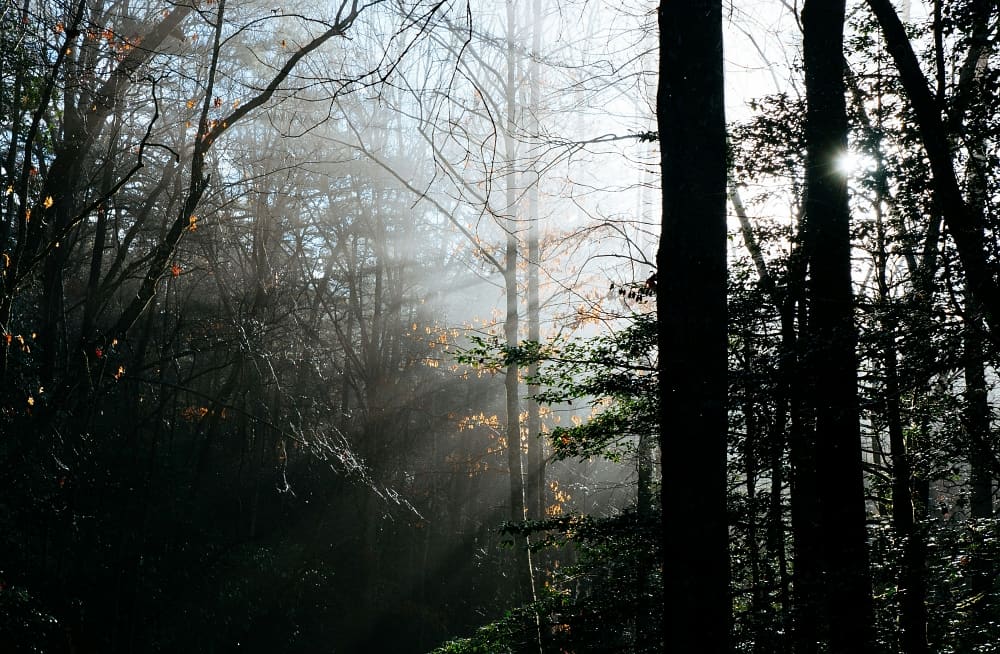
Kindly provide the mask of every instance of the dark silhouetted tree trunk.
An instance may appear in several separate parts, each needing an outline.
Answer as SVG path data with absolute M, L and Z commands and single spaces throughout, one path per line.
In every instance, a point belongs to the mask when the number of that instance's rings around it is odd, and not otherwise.
M 853 317 L 850 224 L 846 177 L 837 170 L 837 157 L 847 149 L 847 123 L 843 60 L 844 1 L 806 1 L 802 14 L 807 108 L 805 130 L 807 153 L 806 186 L 806 249 L 810 272 L 807 288 L 810 315 L 807 327 L 807 397 L 815 416 L 816 464 L 825 573 L 824 594 L 832 654 L 872 652 L 873 613 L 868 562 L 857 387 L 856 332 Z
M 986 343 L 982 307 L 974 291 L 967 282 L 965 328 L 963 332 L 966 396 L 967 455 L 970 467 L 970 510 L 973 518 L 989 518 L 993 516 L 992 486 L 993 478 L 990 463 L 990 437 L 991 419 L 985 371 L 984 355 Z M 973 217 L 976 235 L 985 243 L 985 218 L 989 203 L 989 190 L 986 184 L 989 157 L 981 141 L 972 139 L 969 145 L 970 155 L 966 172 L 966 186 L 971 216 Z M 960 98 L 969 97 L 980 87 L 989 73 L 987 51 L 970 52 L 968 63 L 960 79 Z M 974 38 L 983 39 L 988 37 L 989 9 L 983 10 L 983 3 L 979 1 L 979 20 Z M 990 584 L 987 576 L 978 583 L 985 588 Z
M 789 301 L 782 311 L 782 374 L 789 384 L 790 427 L 789 438 L 789 458 L 791 470 L 791 509 L 794 562 L 792 616 L 792 651 L 796 654 L 816 654 L 823 626 L 821 618 L 822 537 L 820 531 L 819 483 L 816 477 L 817 467 L 817 446 L 814 436 L 814 414 L 808 405 L 808 396 L 799 381 L 806 372 L 804 339 L 796 332 L 795 323 L 798 318 L 799 330 L 804 332 L 808 323 L 804 294 L 806 261 L 801 255 L 793 264 L 793 284 L 799 287 L 792 293 L 800 298 L 798 302 Z M 804 227 L 801 227 L 804 241 Z
M 726 463 L 727 408 L 727 320 L 726 147 L 723 78 L 722 3 L 710 0 L 664 3 L 660 8 L 660 85 L 656 102 L 663 181 L 662 233 L 657 259 L 660 387 L 660 443 L 663 463 L 662 508 L 664 523 L 665 649 L 675 654 L 729 652 L 731 616 L 729 580 Z
M 969 483 L 970 517 L 974 519 L 993 518 L 992 477 L 990 463 L 991 452 L 989 446 L 991 416 L 983 356 L 985 343 L 982 334 L 982 326 L 976 318 L 975 305 L 973 300 L 967 309 L 971 315 L 967 316 L 963 335 L 965 396 L 964 415 L 967 454 L 970 470 Z M 971 583 L 973 592 L 977 594 L 989 593 L 995 576 L 994 566 L 987 557 L 977 554 L 971 558 Z M 980 625 L 985 618 L 983 607 L 986 603 L 978 602 L 973 605 L 974 620 Z
M 745 430 L 743 449 L 746 500 L 747 506 L 745 521 L 747 562 L 749 569 L 751 588 L 751 595 L 749 613 L 749 627 L 754 643 L 753 652 L 760 652 L 763 645 L 761 641 L 763 620 L 766 601 L 765 588 L 762 582 L 762 565 L 759 545 L 759 530 L 757 510 L 757 486 L 759 474 L 757 454 L 763 434 L 759 424 L 754 396 L 759 384 L 755 376 L 754 361 L 753 334 L 749 326 L 744 326 L 742 337 L 743 353 L 743 404 L 742 408 Z
M 978 325 L 967 325 L 964 332 L 966 401 L 965 414 L 970 467 L 970 506 L 971 516 L 975 518 L 990 518 L 993 514 L 992 487 L 993 483 L 989 458 L 990 411 L 983 359 L 984 343 Z
M 904 435 L 900 402 L 900 385 L 896 344 L 896 330 L 887 308 L 883 311 L 882 338 L 882 352 L 884 372 L 885 414 L 889 435 L 892 491 L 892 522 L 894 531 L 902 543 L 903 553 L 898 579 L 900 640 L 905 654 L 922 654 L 928 652 L 927 633 L 927 614 L 925 598 L 923 538 L 915 525 L 912 484 L 913 477 L 908 445 Z M 886 280 L 885 253 L 881 215 L 879 218 L 880 245 L 879 249 L 878 282 L 881 302 L 888 303 L 889 290 Z
M 729 197 L 740 224 L 745 246 L 750 254 L 758 274 L 760 287 L 765 292 L 779 314 L 781 339 L 774 401 L 775 411 L 769 432 L 769 451 L 770 485 L 768 508 L 767 547 L 777 566 L 778 599 L 785 631 L 793 637 L 783 643 L 785 652 L 791 650 L 798 641 L 795 637 L 801 632 L 811 634 L 804 642 L 811 643 L 814 651 L 816 642 L 815 613 L 805 610 L 795 613 L 806 627 L 800 630 L 793 625 L 793 610 L 791 594 L 791 582 L 786 554 L 783 489 L 784 479 L 784 454 L 786 443 L 797 447 L 801 440 L 798 436 L 802 431 L 803 417 L 801 398 L 794 383 L 798 358 L 795 318 L 797 309 L 801 304 L 805 272 L 801 246 L 796 244 L 789 257 L 787 286 L 780 290 L 766 263 L 763 251 L 756 237 L 736 185 L 730 183 Z M 803 500 L 815 502 L 815 494 L 795 494 L 792 499 L 798 502 L 799 515 L 809 515 L 808 507 L 803 511 Z M 809 575 L 802 574 L 801 559 L 796 562 L 800 582 Z M 797 229 L 801 232 L 802 214 L 799 210 L 796 221 Z M 796 583 L 796 590 L 801 591 L 808 587 L 808 583 Z M 797 592 L 796 597 L 813 597 L 807 592 Z M 797 652 L 810 651 L 807 646 L 795 648 Z M 803 482 L 796 483 L 793 476 L 793 487 L 800 486 Z M 796 236 L 795 240 L 798 244 L 802 239 Z M 799 545 L 801 539 L 795 538 L 795 543 Z

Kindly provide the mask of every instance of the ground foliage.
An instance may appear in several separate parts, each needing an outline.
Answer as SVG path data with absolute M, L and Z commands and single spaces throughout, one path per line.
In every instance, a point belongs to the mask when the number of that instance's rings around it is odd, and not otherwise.
M 654 503 L 651 476 L 639 482 L 646 485 L 630 509 L 609 515 L 566 514 L 541 521 L 506 524 L 504 532 L 528 535 L 535 551 L 549 553 L 549 560 L 561 563 L 546 571 L 545 587 L 537 601 L 513 609 L 502 618 L 479 629 L 472 637 L 448 642 L 435 653 L 533 651 L 540 646 L 568 652 L 662 651 L 662 598 L 659 509 Z M 595 408 L 591 417 L 574 426 L 553 428 L 546 436 L 557 459 L 603 457 L 622 465 L 635 465 L 641 457 L 649 457 L 656 428 L 655 317 L 648 313 L 633 312 L 622 324 L 622 329 L 585 340 L 544 344 L 528 342 L 511 349 L 492 339 L 476 339 L 459 357 L 464 361 L 496 370 L 512 363 L 539 363 L 538 377 L 528 380 L 542 389 L 535 397 L 542 403 L 555 406 L 579 403 Z

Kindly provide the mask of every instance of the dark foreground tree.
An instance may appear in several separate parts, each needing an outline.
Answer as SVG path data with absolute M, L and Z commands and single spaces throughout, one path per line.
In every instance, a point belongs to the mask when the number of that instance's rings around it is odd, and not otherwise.
M 657 260 L 659 285 L 658 310 L 661 393 L 659 438 L 663 462 L 662 501 L 664 526 L 665 641 L 669 652 L 728 652 L 731 617 L 726 496 L 727 372 L 727 321 L 726 148 L 723 76 L 722 5 L 714 0 L 663 3 L 660 9 L 660 84 L 657 100 L 657 118 L 661 144 L 663 197 L 662 233 Z
M 865 525 L 865 507 L 860 440 L 857 383 L 856 331 L 853 318 L 850 223 L 846 177 L 837 169 L 838 157 L 846 152 L 848 128 L 843 71 L 843 32 L 845 5 L 844 1 L 811 1 L 805 3 L 802 15 L 807 108 L 805 130 L 807 158 L 806 177 L 806 250 L 809 267 L 807 297 L 809 304 L 807 368 L 808 401 L 815 420 L 815 458 L 820 514 L 817 523 L 823 577 L 822 592 L 829 624 L 830 652 L 858 653 L 872 651 L 872 610 Z

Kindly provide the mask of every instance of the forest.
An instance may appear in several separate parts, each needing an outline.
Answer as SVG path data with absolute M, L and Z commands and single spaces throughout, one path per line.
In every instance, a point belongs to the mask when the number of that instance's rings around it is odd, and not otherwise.
M 1000 435 L 1000 6 L 993 0 L 324 0 L 0 0 L 0 652 L 49 654 L 202 653 L 411 653 L 1000 654 Z

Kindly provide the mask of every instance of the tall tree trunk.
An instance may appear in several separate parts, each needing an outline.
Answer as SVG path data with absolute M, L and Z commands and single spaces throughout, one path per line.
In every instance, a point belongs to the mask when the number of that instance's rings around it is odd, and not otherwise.
M 989 461 L 991 456 L 990 449 L 991 414 L 988 399 L 984 357 L 986 348 L 982 307 L 967 282 L 965 327 L 963 331 L 964 365 L 966 391 L 965 409 L 967 436 L 967 455 L 970 467 L 970 510 L 973 518 L 989 518 L 993 516 L 993 477 Z M 987 209 L 989 191 L 986 187 L 988 157 L 981 144 L 976 143 L 971 146 L 969 166 L 966 176 L 969 204 L 976 221 L 976 233 L 985 241 L 984 217 Z M 986 64 L 984 56 L 980 72 L 986 74 Z
M 10 123 L 8 135 L 8 148 L 4 158 L 5 175 L 0 180 L 4 190 L 15 182 L 14 170 L 16 165 L 23 119 L 25 111 L 16 100 L 21 97 L 23 84 L 28 72 L 24 63 L 18 62 L 12 84 L 10 105 L 0 105 L 0 112 L 7 116 Z M 17 207 L 14 193 L 6 194 L 3 203 L 3 211 L 0 217 L 0 244 L 6 249 L 13 230 L 16 225 L 15 218 Z M 13 327 L 10 323 L 14 289 L 8 289 L 5 273 L 0 278 L 0 332 L 10 333 Z M 6 374 L 10 346 L 0 341 L 0 388 L 6 391 Z M 30 0 L 24 0 L 20 12 L 20 19 L 23 25 L 30 23 L 29 16 Z M 6 67 L 0 63 L 0 73 L 5 73 L 5 78 L 9 77 Z M 6 58 L 0 57 L 0 61 L 4 62 Z
M 976 320 L 978 316 L 974 302 L 969 302 L 967 319 L 963 332 L 965 393 L 964 418 L 966 433 L 966 454 L 970 468 L 970 511 L 973 518 L 993 518 L 993 480 L 989 449 L 991 426 L 991 412 L 989 404 L 985 370 L 984 355 L 986 345 L 982 333 L 982 324 Z
M 754 399 L 754 389 L 758 387 L 754 374 L 752 333 L 749 327 L 745 327 L 743 333 L 743 404 L 742 408 L 745 430 L 743 453 L 744 458 L 745 489 L 747 506 L 746 517 L 746 554 L 750 573 L 751 591 L 749 618 L 750 633 L 754 644 L 752 652 L 760 652 L 763 645 L 764 635 L 762 631 L 765 602 L 765 591 L 762 584 L 757 507 L 757 491 L 758 471 L 757 452 L 760 432 Z
M 789 457 L 791 469 L 791 512 L 793 543 L 793 566 L 792 649 L 795 654 L 816 654 L 824 627 L 822 605 L 822 548 L 820 490 L 817 474 L 817 446 L 814 427 L 814 415 L 807 403 L 806 392 L 793 382 L 790 387 L 790 400 L 791 412 L 789 442 Z M 794 352 L 795 358 L 788 363 L 789 373 L 798 377 L 805 374 L 809 367 L 803 360 L 799 339 L 795 337 L 794 324 L 787 328 L 783 317 L 782 347 L 785 352 Z M 804 304 L 800 304 L 800 330 L 809 323 L 804 319 Z
M 965 423 L 968 436 L 967 443 L 970 468 L 970 511 L 973 518 L 993 518 L 993 480 L 989 463 L 990 411 L 983 358 L 984 344 L 978 325 L 967 325 L 964 332 L 965 363 L 964 370 L 966 391 L 965 404 Z
M 784 651 L 809 652 L 815 650 L 817 640 L 816 613 L 808 603 L 793 615 L 790 577 L 787 563 L 783 504 L 784 456 L 786 441 L 799 453 L 803 426 L 802 402 L 795 383 L 798 361 L 795 319 L 797 307 L 801 306 L 804 286 L 805 268 L 801 247 L 802 213 L 798 210 L 796 225 L 798 232 L 792 239 L 796 244 L 789 256 L 787 284 L 782 292 L 769 270 L 736 186 L 730 183 L 729 197 L 740 224 L 744 242 L 757 270 L 761 289 L 766 293 L 779 315 L 781 330 L 776 388 L 774 393 L 775 411 L 770 432 L 769 454 L 770 458 L 770 488 L 768 514 L 767 546 L 777 565 L 777 582 L 782 621 L 786 634 L 792 634 L 791 642 L 783 638 Z M 793 470 L 793 515 L 798 515 L 800 525 L 804 516 L 816 515 L 803 502 L 815 501 L 816 493 L 794 493 L 806 481 L 795 476 L 796 471 L 802 472 L 806 467 L 811 471 L 807 479 L 814 480 L 814 466 L 804 466 L 804 460 L 790 456 Z M 815 596 L 809 589 L 809 566 L 801 564 L 810 558 L 807 553 L 796 561 L 796 599 L 807 599 Z M 801 545 L 804 539 L 797 536 L 794 543 Z M 791 430 L 786 435 L 786 422 Z
M 506 306 L 504 330 L 506 346 L 513 348 L 517 346 L 519 325 L 517 276 L 518 244 L 516 177 L 514 167 L 516 159 L 516 147 L 514 138 L 516 103 L 516 64 L 518 56 L 515 36 L 516 20 L 513 0 L 506 0 L 507 25 L 506 122 L 504 131 L 505 183 L 505 222 L 503 226 L 506 232 L 504 279 Z M 519 365 L 512 362 L 507 365 L 505 373 L 507 459 L 508 465 L 510 510 L 511 520 L 517 522 L 525 520 L 525 498 L 521 443 L 519 387 Z M 515 547 L 516 577 L 519 593 L 522 599 L 533 599 L 533 580 L 526 539 L 518 536 Z
M 897 582 L 899 602 L 899 622 L 901 647 L 904 654 L 924 654 L 928 652 L 926 594 L 924 575 L 925 566 L 923 536 L 917 528 L 914 516 L 911 460 L 907 441 L 904 435 L 900 393 L 896 319 L 888 281 L 888 246 L 883 205 L 886 187 L 881 151 L 876 155 L 878 180 L 874 208 L 876 223 L 876 276 L 880 317 L 881 354 L 884 377 L 884 411 L 889 437 L 889 458 L 891 474 L 892 505 L 892 525 L 903 551 Z
M 991 455 L 989 450 L 990 410 L 983 357 L 984 345 L 980 324 L 975 319 L 975 301 L 969 302 L 967 322 L 964 329 L 964 357 L 965 397 L 964 416 L 967 453 L 970 469 L 969 487 L 970 497 L 970 516 L 974 519 L 993 518 L 993 480 L 989 463 Z M 971 558 L 970 577 L 972 592 L 977 595 L 989 593 L 996 575 L 995 565 L 985 556 L 976 551 Z M 972 604 L 972 624 L 983 624 L 987 617 L 984 610 L 990 603 L 982 601 Z
M 672 654 L 729 652 L 732 619 L 729 580 L 726 457 L 727 415 L 727 316 L 726 151 L 723 72 L 722 5 L 716 0 L 662 3 L 659 10 L 660 54 L 657 118 L 660 137 L 663 193 L 662 233 L 657 258 L 659 289 L 657 306 L 660 392 L 660 446 L 664 462 L 661 489 L 664 547 L 665 645 Z
M 531 185 L 527 191 L 528 207 L 527 262 L 527 313 L 528 341 L 540 342 L 539 270 L 540 266 L 539 227 L 539 185 L 540 179 L 537 162 L 532 161 L 527 181 Z M 544 441 L 541 436 L 540 406 L 534 398 L 540 390 L 537 384 L 529 382 L 528 387 L 527 413 L 528 451 L 527 500 L 528 516 L 532 519 L 541 519 L 545 517 L 546 495 Z M 533 136 L 538 134 L 538 114 L 540 107 L 539 62 L 541 42 L 541 0 L 532 0 L 532 34 L 531 57 L 528 70 L 529 80 L 529 133 Z M 538 363 L 532 362 L 526 370 L 530 379 L 538 374 Z
M 989 318 L 976 294 L 967 281 L 965 326 L 963 336 L 966 395 L 965 399 L 966 453 L 970 468 L 970 514 L 973 519 L 993 519 L 993 480 L 991 442 L 991 413 L 985 367 L 984 317 Z M 989 0 L 975 0 L 971 7 L 975 20 L 969 52 L 962 68 L 950 123 L 954 133 L 960 128 L 964 106 L 979 96 L 991 72 L 989 66 L 991 21 L 996 2 Z M 982 140 L 972 138 L 966 140 L 969 154 L 965 172 L 967 196 L 976 235 L 986 243 L 985 219 L 989 206 L 989 157 Z M 971 583 L 973 594 L 985 596 L 991 591 L 995 575 L 995 564 L 980 552 L 972 556 Z M 986 624 L 989 602 L 974 602 L 972 613 L 973 624 Z M 971 126 L 977 132 L 990 126 L 980 124 Z
M 887 318 L 882 328 L 883 341 L 882 350 L 884 372 L 885 411 L 889 434 L 892 494 L 892 523 L 894 531 L 901 542 L 903 551 L 897 586 L 899 598 L 899 622 L 902 650 L 906 654 L 923 654 L 928 652 L 924 572 L 924 547 L 922 537 L 915 523 L 912 496 L 912 467 L 902 424 L 895 330 Z
M 800 334 L 805 331 L 808 321 L 805 299 L 806 257 L 803 251 L 805 236 L 805 219 L 800 211 L 798 222 L 798 232 L 794 240 L 799 244 L 791 253 L 787 296 L 780 305 L 781 336 L 779 377 L 788 397 L 789 419 L 788 445 L 790 472 L 790 502 L 794 565 L 791 611 L 785 620 L 791 622 L 791 649 L 796 654 L 812 654 L 816 652 L 821 628 L 820 597 L 821 568 L 818 490 L 816 476 L 816 445 L 813 435 L 813 415 L 807 406 L 805 394 L 799 381 L 805 370 Z
M 827 610 L 831 654 L 857 654 L 873 651 L 873 612 L 867 549 L 865 498 L 862 470 L 857 383 L 856 331 L 854 326 L 851 269 L 850 219 L 846 179 L 836 168 L 837 156 L 847 151 L 847 123 L 843 60 L 844 0 L 824 1 L 806 0 L 802 14 L 807 110 L 805 128 L 807 155 L 806 180 L 806 251 L 811 271 L 807 288 L 810 314 L 808 327 L 808 399 L 815 416 L 816 461 Z
M 770 472 L 766 542 L 768 554 L 776 567 L 776 576 L 772 574 L 771 580 L 777 587 L 778 611 L 784 634 L 793 634 L 793 624 L 791 620 L 791 582 L 786 551 L 786 530 L 784 513 L 785 451 L 787 436 L 788 411 L 790 399 L 788 384 L 782 379 L 784 377 L 779 365 L 779 377 L 775 397 L 776 407 L 769 432 L 769 462 Z M 778 652 L 789 652 L 791 643 L 787 636 L 779 639 L 781 647 Z

